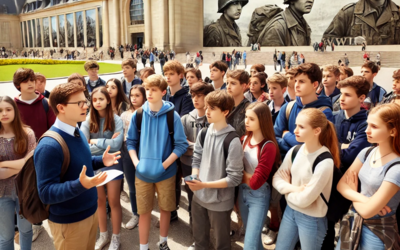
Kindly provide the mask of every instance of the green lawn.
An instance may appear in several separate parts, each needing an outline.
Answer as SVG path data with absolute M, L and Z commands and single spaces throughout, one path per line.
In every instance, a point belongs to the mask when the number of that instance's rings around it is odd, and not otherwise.
M 27 68 L 32 68 L 35 72 L 39 72 L 44 75 L 48 78 L 63 77 L 71 75 L 73 73 L 79 73 L 83 75 L 87 75 L 87 73 L 84 69 L 84 64 L 57 64 L 53 65 L 33 64 L 18 64 L 14 65 L 10 65 L 0 66 L 0 81 L 12 81 L 14 73 L 17 69 L 22 67 Z M 109 73 L 121 71 L 121 66 L 118 64 L 99 63 L 100 67 L 99 74 Z

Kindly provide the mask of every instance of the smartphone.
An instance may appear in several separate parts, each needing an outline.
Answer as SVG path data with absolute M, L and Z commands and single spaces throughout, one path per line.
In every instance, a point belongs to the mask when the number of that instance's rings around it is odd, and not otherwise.
M 200 181 L 197 177 L 197 175 L 188 175 L 190 176 L 186 176 L 184 179 L 185 182 L 189 182 L 195 180 Z

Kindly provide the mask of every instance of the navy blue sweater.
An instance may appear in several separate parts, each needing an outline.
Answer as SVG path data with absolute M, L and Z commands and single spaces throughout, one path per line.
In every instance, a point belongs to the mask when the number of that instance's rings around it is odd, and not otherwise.
M 346 120 L 345 111 L 341 110 L 334 116 L 335 120 L 335 126 L 339 142 L 340 143 L 349 144 L 349 148 L 341 150 L 341 159 L 342 169 L 344 173 L 351 165 L 361 150 L 365 148 L 371 146 L 367 139 L 366 133 L 365 131 L 367 127 L 367 110 L 360 110 L 359 112 Z
M 163 98 L 163 100 L 168 101 L 174 104 L 175 108 L 175 110 L 179 115 L 181 117 L 187 114 L 193 110 L 194 106 L 189 91 L 189 87 L 187 86 L 183 86 L 180 90 L 176 92 L 174 96 L 171 96 L 170 88 L 168 86 L 167 93 Z
M 49 130 L 57 132 L 63 137 L 70 151 L 70 164 L 67 171 L 62 180 L 60 180 L 61 170 L 64 157 L 60 144 L 54 139 L 47 137 L 42 139 L 36 147 L 34 155 L 34 162 L 37 175 L 37 182 L 40 199 L 45 204 L 50 204 L 50 211 L 49 220 L 56 223 L 67 224 L 81 221 L 89 217 L 95 213 L 97 209 L 97 192 L 96 188 L 87 189 L 83 187 L 79 180 L 79 176 L 84 164 L 87 168 L 86 175 L 90 177 L 94 176 L 93 169 L 98 169 L 104 167 L 102 160 L 102 156 L 92 156 L 86 138 L 82 132 L 80 132 L 80 137 L 74 137 L 53 126 Z

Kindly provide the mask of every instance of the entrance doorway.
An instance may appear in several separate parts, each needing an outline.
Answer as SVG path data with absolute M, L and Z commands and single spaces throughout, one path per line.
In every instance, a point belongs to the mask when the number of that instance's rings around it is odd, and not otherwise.
M 131 42 L 133 45 L 137 44 L 137 47 L 138 49 L 143 48 L 144 37 L 144 33 L 131 33 Z

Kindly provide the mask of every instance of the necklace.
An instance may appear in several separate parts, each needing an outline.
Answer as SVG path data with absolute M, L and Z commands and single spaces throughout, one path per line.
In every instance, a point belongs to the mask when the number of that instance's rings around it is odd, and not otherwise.
M 391 155 L 391 152 L 383 156 L 378 159 L 373 160 L 373 164 L 375 164 L 377 160 L 381 159 L 389 155 L 390 153 Z M 376 156 L 376 151 L 374 155 Z

